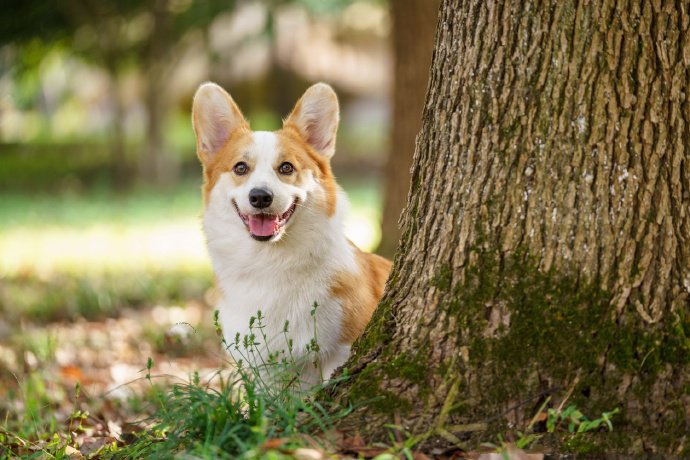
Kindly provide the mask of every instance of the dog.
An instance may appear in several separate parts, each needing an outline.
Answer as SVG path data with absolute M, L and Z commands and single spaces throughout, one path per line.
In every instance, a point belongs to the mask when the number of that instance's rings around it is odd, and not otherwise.
M 347 194 L 337 185 L 329 162 L 335 152 L 336 134 L 339 122 L 339 102 L 330 85 L 318 83 L 307 89 L 279 130 L 273 132 L 253 131 L 230 95 L 218 85 L 209 82 L 201 85 L 194 96 L 192 121 L 196 139 L 197 154 L 203 166 L 204 182 L 202 188 L 204 200 L 203 225 L 209 254 L 220 291 L 219 320 L 227 343 L 256 334 L 256 315 L 261 317 L 261 335 L 266 349 L 275 351 L 288 342 L 291 356 L 298 362 L 306 362 L 300 370 L 302 382 L 315 385 L 328 377 L 349 358 L 351 344 L 363 331 L 382 295 L 392 264 L 382 257 L 361 251 L 344 235 L 344 220 L 348 207 Z

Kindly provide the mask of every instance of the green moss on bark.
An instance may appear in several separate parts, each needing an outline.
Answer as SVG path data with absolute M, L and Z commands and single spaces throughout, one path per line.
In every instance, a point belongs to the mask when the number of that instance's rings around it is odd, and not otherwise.
M 364 334 L 357 340 L 353 346 L 353 352 L 359 355 L 364 355 L 375 351 L 390 342 L 394 326 L 390 320 L 390 303 L 384 299 L 374 312 Z
M 659 324 L 649 325 L 643 321 L 632 306 L 628 306 L 617 316 L 611 306 L 611 295 L 593 282 L 588 282 L 561 271 L 542 272 L 528 254 L 521 252 L 502 258 L 494 251 L 477 252 L 476 263 L 465 270 L 465 282 L 458 284 L 450 266 L 442 266 L 430 284 L 439 291 L 438 318 L 445 318 L 445 334 L 465 358 L 434 363 L 429 359 L 435 347 L 423 333 L 414 339 L 413 351 L 401 352 L 394 336 L 395 324 L 390 302 L 384 301 L 375 314 L 367 333 L 356 345 L 360 353 L 376 353 L 376 357 L 355 377 L 348 395 L 352 402 L 371 401 L 366 408 L 393 422 L 395 414 L 414 418 L 441 410 L 431 402 L 444 399 L 443 388 L 448 388 L 448 378 L 459 379 L 460 391 L 450 410 L 448 425 L 483 422 L 489 426 L 485 432 L 466 434 L 468 443 L 489 441 L 512 430 L 523 430 L 542 402 L 549 396 L 555 405 L 569 393 L 568 404 L 574 404 L 592 418 L 618 407 L 623 411 L 614 418 L 615 431 L 573 436 L 567 434 L 546 436 L 543 441 L 558 451 L 593 454 L 606 451 L 632 452 L 630 436 L 654 436 L 653 444 L 665 449 L 684 449 L 677 444 L 687 430 L 687 419 L 681 398 L 690 392 L 688 382 L 664 388 L 677 401 L 663 401 L 658 409 L 662 420 L 653 430 L 640 423 L 649 415 L 640 413 L 658 384 L 672 368 L 686 369 L 690 363 L 690 323 L 685 312 L 675 312 Z M 435 389 L 428 386 L 428 381 L 437 381 Z M 405 388 L 405 395 L 394 392 L 400 388 Z
M 420 387 L 420 394 L 425 395 L 428 390 L 425 386 L 429 359 L 429 343 L 419 347 L 414 353 L 396 353 L 389 345 L 393 344 L 392 335 L 395 325 L 391 320 L 390 303 L 384 299 L 376 310 L 365 333 L 354 345 L 355 354 L 362 356 L 370 354 L 376 354 L 376 364 L 369 363 L 357 376 L 349 390 L 348 395 L 352 402 L 359 404 L 366 402 L 368 409 L 392 416 L 396 413 L 406 413 L 415 406 L 411 401 L 385 388 L 384 382 L 397 379 Z
M 621 407 L 624 411 L 616 420 L 619 429 L 639 433 L 646 431 L 639 421 L 649 414 L 633 413 L 635 404 L 627 404 L 633 398 L 644 401 L 672 368 L 686 369 L 690 363 L 690 323 L 685 312 L 674 312 L 658 325 L 644 323 L 631 304 L 619 316 L 611 308 L 611 296 L 595 282 L 588 282 L 566 273 L 556 271 L 542 272 L 527 254 L 520 252 L 502 260 L 496 253 L 481 252 L 476 265 L 466 271 L 466 282 L 450 289 L 440 307 L 457 318 L 459 345 L 469 347 L 468 360 L 458 366 L 457 372 L 473 383 L 465 388 L 472 398 L 478 398 L 472 405 L 458 405 L 454 413 L 460 423 L 502 419 L 502 424 L 490 424 L 489 437 L 508 430 L 506 414 L 515 411 L 523 421 L 529 420 L 546 396 L 562 399 L 574 384 L 570 400 L 588 414 L 595 414 Z M 671 447 L 687 430 L 686 413 L 667 401 L 660 401 L 664 432 L 649 432 L 656 437 L 654 445 Z M 629 449 L 629 432 L 622 436 L 599 433 L 588 436 L 589 442 L 562 438 L 561 448 L 566 451 L 595 452 L 602 446 L 620 451 Z M 438 288 L 446 287 L 447 269 L 442 266 L 433 285 Z M 631 385 L 627 393 L 617 393 L 626 385 Z M 676 398 L 684 392 L 678 388 Z

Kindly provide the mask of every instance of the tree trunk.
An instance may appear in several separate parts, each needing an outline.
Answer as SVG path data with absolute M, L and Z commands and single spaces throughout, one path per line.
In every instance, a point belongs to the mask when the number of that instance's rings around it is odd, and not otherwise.
M 408 193 L 415 138 L 421 127 L 421 118 L 431 61 L 439 0 L 398 0 L 391 2 L 393 26 L 394 77 L 391 145 L 384 173 L 385 184 L 382 229 L 382 240 L 377 252 L 391 257 L 397 247 L 400 235 L 398 221 Z
M 110 87 L 110 98 L 113 105 L 113 110 L 112 129 L 110 139 L 110 153 L 113 170 L 113 178 L 116 188 L 123 189 L 130 182 L 128 163 L 125 151 L 126 145 L 126 135 L 124 126 L 125 118 L 125 109 L 120 92 L 120 71 L 118 67 L 116 58 L 112 57 L 106 64 L 106 68 L 108 72 Z
M 146 149 L 141 159 L 141 177 L 146 182 L 160 185 L 171 181 L 175 174 L 173 161 L 165 152 L 165 139 L 163 133 L 163 125 L 165 120 L 167 71 L 169 68 L 165 61 L 172 58 L 168 54 L 168 45 L 171 41 L 171 20 L 168 8 L 168 0 L 153 0 L 152 5 L 153 29 L 150 35 L 150 43 L 145 55 L 146 89 L 145 99 L 147 112 L 147 138 Z
M 347 366 L 352 377 L 337 389 L 336 399 L 354 404 L 378 397 L 343 420 L 340 429 L 385 437 L 385 424 L 398 420 L 421 441 L 472 446 L 525 430 L 544 402 L 552 408 L 573 404 L 591 418 L 619 407 L 612 433 L 602 430 L 575 436 L 560 432 L 545 435 L 539 440 L 559 452 L 690 455 L 690 215 L 690 11 L 683 1 L 611 2 L 473 1 L 443 0 L 421 133 L 417 140 L 410 193 L 403 217 L 401 247 L 383 299 Z
M 145 99 L 146 103 L 147 117 L 147 130 L 146 149 L 141 160 L 141 177 L 145 182 L 155 184 L 162 184 L 166 175 L 167 169 L 164 145 L 164 138 L 162 128 L 164 117 L 163 95 L 162 80 L 164 77 L 161 71 L 161 64 L 157 62 L 152 62 L 147 68 L 146 76 L 147 86 Z

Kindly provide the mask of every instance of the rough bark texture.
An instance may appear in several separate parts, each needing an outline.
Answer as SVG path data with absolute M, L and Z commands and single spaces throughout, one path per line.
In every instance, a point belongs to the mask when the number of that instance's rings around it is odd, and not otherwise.
M 400 235 L 398 223 L 409 190 L 410 172 L 415 145 L 415 138 L 420 129 L 431 60 L 438 12 L 439 0 L 397 0 L 390 3 L 393 22 L 394 79 L 391 146 L 384 173 L 385 184 L 382 229 L 382 240 L 377 252 L 392 257 L 398 244 Z
M 352 376 L 336 393 L 336 398 L 353 403 L 378 398 L 343 421 L 340 428 L 381 436 L 398 413 L 404 427 L 427 443 L 475 445 L 525 428 L 547 397 L 551 407 L 572 403 L 592 418 L 619 407 L 612 434 L 606 431 L 577 435 L 545 435 L 540 441 L 561 452 L 690 455 L 690 231 L 690 8 L 685 1 L 610 2 L 473 1 L 443 0 L 422 127 L 417 142 L 408 204 L 402 219 L 403 237 L 385 295 L 347 366 Z

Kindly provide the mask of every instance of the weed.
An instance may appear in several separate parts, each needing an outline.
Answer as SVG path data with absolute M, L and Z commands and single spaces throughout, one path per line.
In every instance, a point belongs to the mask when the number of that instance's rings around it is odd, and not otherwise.
M 305 444 L 301 435 L 316 432 L 326 432 L 336 419 L 347 414 L 349 409 L 335 410 L 313 399 L 311 395 L 322 389 L 324 384 L 306 389 L 298 373 L 306 365 L 292 356 L 292 342 L 288 335 L 289 325 L 286 321 L 283 331 L 286 348 L 271 352 L 264 330 L 264 317 L 260 311 L 250 321 L 250 333 L 241 338 L 238 334 L 230 344 L 223 338 L 216 311 L 214 323 L 223 345 L 230 353 L 237 365 L 229 372 L 218 371 L 208 382 L 203 383 L 196 372 L 187 383 L 174 385 L 169 392 L 158 392 L 157 413 L 154 419 L 146 420 L 151 428 L 139 434 L 133 443 L 111 453 L 112 458 L 169 457 L 174 454 L 206 458 L 281 458 L 284 453 Z M 318 344 L 315 338 L 309 348 L 311 355 L 309 361 L 317 363 Z M 153 362 L 149 361 L 145 378 L 150 381 Z M 281 439 L 279 452 L 270 446 Z
M 532 447 L 544 434 L 535 432 L 534 427 L 537 422 L 541 421 L 545 422 L 546 433 L 559 433 L 568 437 L 567 441 L 572 441 L 583 433 L 595 431 L 605 426 L 609 431 L 613 431 L 612 417 L 620 412 L 619 408 L 601 414 L 599 418 L 591 420 L 580 411 L 574 403 L 563 409 L 563 403 L 557 408 L 546 408 L 551 399 L 549 396 L 543 403 L 524 431 L 518 431 L 514 445 L 519 449 L 526 449 Z M 504 458 L 508 458 L 507 444 L 503 436 L 498 435 L 498 445 L 486 444 L 495 448 Z
M 570 405 L 563 410 L 548 409 L 548 416 L 546 421 L 547 431 L 551 433 L 555 432 L 558 427 L 567 422 L 567 432 L 571 434 L 575 434 L 598 430 L 602 425 L 607 427 L 609 431 L 613 431 L 613 426 L 611 420 L 614 415 L 620 412 L 619 408 L 614 409 L 613 411 L 605 412 L 598 418 L 590 421 L 575 405 Z

